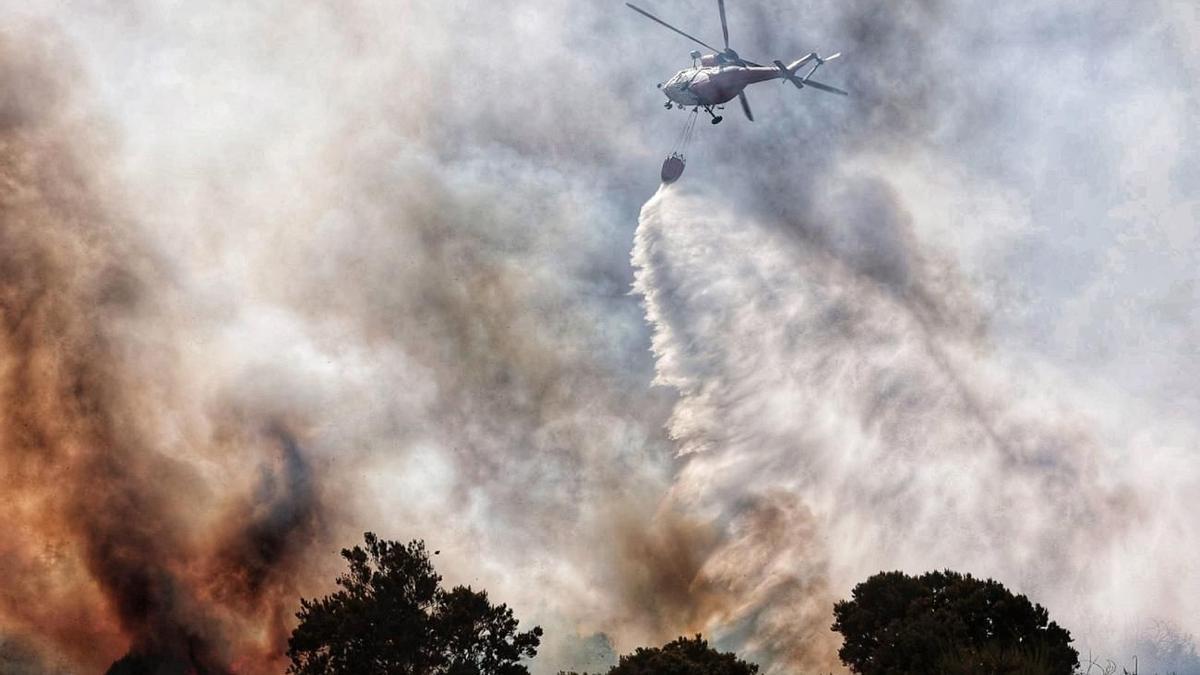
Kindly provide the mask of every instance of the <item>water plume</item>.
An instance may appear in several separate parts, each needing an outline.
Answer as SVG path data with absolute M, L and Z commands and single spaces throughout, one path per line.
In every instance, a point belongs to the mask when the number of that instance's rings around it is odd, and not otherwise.
M 658 381 L 681 393 L 667 428 L 685 458 L 669 498 L 683 512 L 709 515 L 721 543 L 711 549 L 698 577 L 737 590 L 738 607 L 717 623 L 777 672 L 836 669 L 836 637 L 828 631 L 828 602 L 877 569 L 962 568 L 1008 580 L 1078 626 L 1093 616 L 1112 566 L 1130 554 L 1115 542 L 1133 536 L 1153 517 L 1135 482 L 1116 478 L 1120 464 L 1109 458 L 1080 415 L 1062 407 L 1030 409 L 1018 399 L 1033 384 L 1009 382 L 990 362 L 996 357 L 979 332 L 928 319 L 928 302 L 896 290 L 890 279 L 846 260 L 847 252 L 798 244 L 781 229 L 736 216 L 700 194 L 665 186 L 643 209 L 632 256 L 653 335 Z M 876 245 L 869 254 L 906 257 L 919 248 Z M 854 223 L 857 228 L 879 223 L 878 218 Z M 1078 594 L 1086 587 L 1092 598 L 1081 603 Z

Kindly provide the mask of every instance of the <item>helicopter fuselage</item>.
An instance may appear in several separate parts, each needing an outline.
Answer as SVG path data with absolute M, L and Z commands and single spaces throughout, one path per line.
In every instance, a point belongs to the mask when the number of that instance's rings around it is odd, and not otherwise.
M 669 100 L 683 107 L 692 107 L 696 106 L 709 107 L 725 103 L 733 99 L 749 84 L 780 78 L 782 74 L 779 69 L 771 67 L 751 67 L 735 65 L 691 67 L 680 71 L 660 86 L 662 90 Z

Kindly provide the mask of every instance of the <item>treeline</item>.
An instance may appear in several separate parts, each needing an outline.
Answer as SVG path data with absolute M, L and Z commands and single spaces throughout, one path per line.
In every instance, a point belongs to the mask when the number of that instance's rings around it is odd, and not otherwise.
M 336 579 L 337 591 L 318 599 L 303 599 L 288 650 L 290 675 L 528 675 L 527 661 L 535 656 L 544 632 L 539 626 L 523 632 L 510 607 L 491 603 L 486 592 L 462 586 L 444 589 L 423 542 L 397 543 L 366 533 L 364 543 L 342 551 L 349 570 Z M 1069 632 L 1049 619 L 1046 609 L 1006 589 L 1000 582 L 946 570 L 912 576 L 899 572 L 882 572 L 855 586 L 850 598 L 835 604 L 833 629 L 844 637 L 838 657 L 851 672 L 861 675 L 1073 675 L 1082 671 Z M 661 647 L 641 648 L 622 657 L 605 675 L 754 675 L 760 667 L 731 653 L 720 652 L 699 635 L 679 638 Z

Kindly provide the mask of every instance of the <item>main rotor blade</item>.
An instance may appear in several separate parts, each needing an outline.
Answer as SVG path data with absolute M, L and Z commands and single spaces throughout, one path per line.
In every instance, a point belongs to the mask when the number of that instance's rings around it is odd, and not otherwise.
M 748 100 L 743 90 L 737 94 L 744 112 L 746 116 L 749 120 L 753 122 L 754 118 L 749 105 Z
M 624 3 L 633 10 L 671 30 L 715 52 L 721 52 L 722 50 L 718 49 L 679 29 L 669 24 L 646 11 L 628 2 Z
M 722 27 L 724 42 L 724 46 L 727 50 L 729 47 L 729 35 L 726 18 L 725 4 L 723 0 L 718 0 L 719 11 Z
M 802 81 L 805 86 L 808 86 L 831 93 L 844 96 L 848 96 L 848 92 L 810 79 L 806 79 Z

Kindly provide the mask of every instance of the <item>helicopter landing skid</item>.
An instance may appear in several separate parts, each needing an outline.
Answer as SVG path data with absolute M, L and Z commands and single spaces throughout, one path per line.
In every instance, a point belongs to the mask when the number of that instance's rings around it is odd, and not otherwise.
M 712 106 L 704 106 L 704 110 L 712 117 L 711 124 L 715 125 L 720 123 L 723 119 L 723 117 L 715 114 Z

